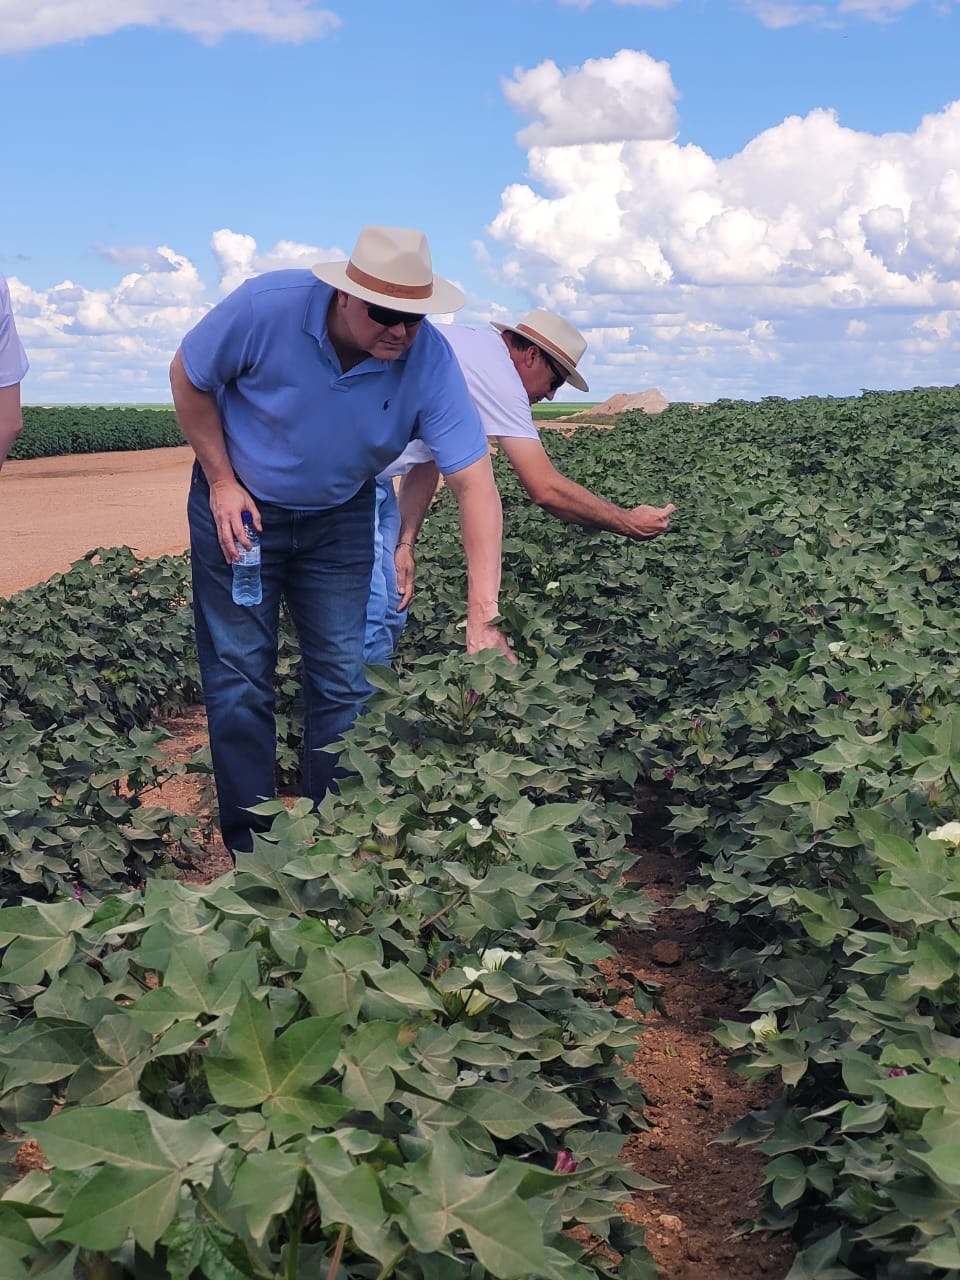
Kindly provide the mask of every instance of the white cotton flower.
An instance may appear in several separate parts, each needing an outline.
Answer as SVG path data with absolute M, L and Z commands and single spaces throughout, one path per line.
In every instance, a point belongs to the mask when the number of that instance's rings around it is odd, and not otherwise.
M 482 825 L 475 817 L 471 817 L 468 821 L 468 825 L 477 830 L 481 830 L 483 829 Z
M 777 1019 L 775 1013 L 767 1013 L 750 1023 L 750 1029 L 757 1040 L 765 1041 L 775 1038 L 779 1031 Z
M 521 953 L 498 947 L 488 949 L 481 953 L 481 969 L 463 966 L 463 971 L 469 983 L 476 983 L 483 975 L 500 969 L 508 958 L 522 959 Z M 464 1005 L 464 1012 L 469 1016 L 479 1013 L 494 1003 L 494 999 L 481 991 L 473 991 Z
M 946 824 L 928 833 L 928 838 L 932 840 L 940 841 L 960 847 L 960 822 L 955 821 Z
M 462 969 L 470 982 L 474 982 L 485 974 L 502 968 L 507 959 L 522 959 L 522 953 L 511 951 L 498 947 L 486 949 L 481 954 L 481 968 L 477 969 L 466 966 Z
M 558 591 L 560 587 L 560 581 L 551 581 L 546 584 L 545 589 L 546 592 L 550 593 Z
M 827 647 L 829 652 L 834 655 L 837 656 L 841 655 L 846 652 L 848 645 L 846 642 L 839 642 L 830 642 Z

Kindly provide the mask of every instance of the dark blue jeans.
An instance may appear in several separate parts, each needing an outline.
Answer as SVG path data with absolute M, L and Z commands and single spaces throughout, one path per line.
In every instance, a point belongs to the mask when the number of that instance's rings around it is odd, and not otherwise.
M 252 849 L 252 832 L 269 828 L 269 821 L 247 812 L 247 808 L 275 795 L 276 739 L 274 708 L 280 601 L 285 600 L 298 635 L 301 650 L 304 710 L 303 792 L 317 803 L 333 785 L 338 756 L 322 749 L 335 741 L 351 726 L 369 692 L 362 669 L 365 616 L 373 557 L 374 484 L 372 480 L 342 506 L 318 512 L 297 511 L 258 501 L 263 527 L 261 538 L 262 604 L 253 607 L 237 606 L 232 599 L 232 568 L 223 558 L 209 504 L 209 488 L 200 466 L 195 465 L 188 504 L 197 649 L 204 693 L 223 840 L 231 853 Z

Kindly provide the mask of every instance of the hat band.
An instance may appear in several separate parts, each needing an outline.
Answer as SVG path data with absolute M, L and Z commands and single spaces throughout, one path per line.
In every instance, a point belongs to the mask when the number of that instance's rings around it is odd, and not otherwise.
M 430 299 L 433 293 L 433 281 L 426 285 L 402 285 L 373 276 L 359 268 L 351 260 L 346 265 L 345 274 L 352 282 L 362 287 L 396 298 L 416 300 Z
M 569 355 L 548 339 L 529 326 L 521 323 L 516 326 L 517 332 L 531 339 L 536 345 L 546 349 L 552 354 L 556 356 L 565 364 L 575 368 L 577 362 L 571 360 Z

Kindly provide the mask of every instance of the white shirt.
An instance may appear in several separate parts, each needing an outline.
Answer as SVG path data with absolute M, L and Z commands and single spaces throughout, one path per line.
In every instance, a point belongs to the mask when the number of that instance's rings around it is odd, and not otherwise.
M 12 386 L 21 382 L 28 369 L 29 365 L 24 349 L 18 336 L 12 312 L 6 279 L 0 273 L 0 387 Z
M 453 325 L 440 327 L 440 331 L 450 344 L 456 356 L 472 399 L 478 411 L 485 432 L 488 437 L 521 437 L 539 439 L 538 432 L 533 422 L 529 398 L 509 353 L 505 339 L 499 332 L 490 327 L 480 328 Z M 421 440 L 413 440 L 403 453 L 376 477 L 381 482 L 404 474 L 418 463 L 431 460 L 432 454 Z

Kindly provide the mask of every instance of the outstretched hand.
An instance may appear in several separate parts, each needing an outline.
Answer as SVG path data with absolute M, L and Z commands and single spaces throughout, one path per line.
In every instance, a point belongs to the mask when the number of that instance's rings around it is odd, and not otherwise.
M 638 539 L 649 539 L 654 538 L 668 531 L 670 526 L 670 517 L 676 509 L 675 504 L 668 504 L 662 508 L 657 508 L 647 505 L 639 505 L 629 513 L 629 525 L 626 531 L 628 536 Z
M 496 649 L 502 652 L 512 663 L 517 664 L 517 659 L 510 646 L 506 637 L 499 629 L 488 622 L 479 621 L 473 621 L 468 617 L 466 625 L 466 646 L 468 654 L 474 654 L 486 649 Z

